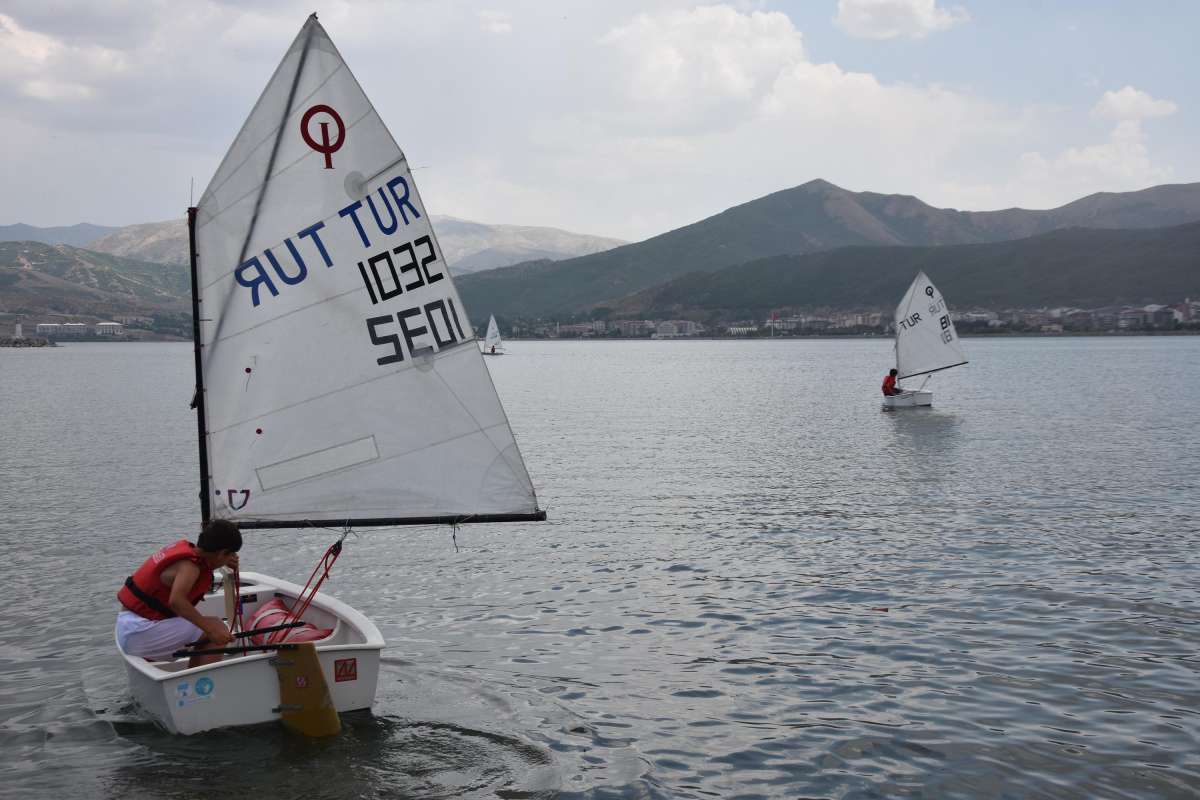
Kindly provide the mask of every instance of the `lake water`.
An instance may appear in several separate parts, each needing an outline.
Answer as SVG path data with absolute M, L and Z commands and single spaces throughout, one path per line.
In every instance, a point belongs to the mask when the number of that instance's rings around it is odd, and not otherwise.
M 21 797 L 193 798 L 201 795 L 324 798 L 411 797 L 589 798 L 1196 797 L 1200 792 L 1200 426 L 1200 338 L 966 339 L 970 365 L 934 376 L 935 408 L 882 413 L 878 386 L 892 355 L 888 340 L 637 342 L 511 342 L 509 356 L 488 360 L 549 522 L 463 527 L 455 545 L 444 527 L 362 532 L 349 541 L 327 589 L 376 619 L 388 642 L 375 710 L 346 716 L 343 736 L 308 742 L 271 725 L 180 738 L 162 732 L 133 708 L 111 633 L 119 584 L 153 549 L 195 530 L 198 513 L 191 346 L 172 344 L 81 344 L 50 350 L 0 350 L 0 553 L 5 601 L 0 608 L 0 796 Z M 303 582 L 334 533 L 248 532 L 243 567 Z

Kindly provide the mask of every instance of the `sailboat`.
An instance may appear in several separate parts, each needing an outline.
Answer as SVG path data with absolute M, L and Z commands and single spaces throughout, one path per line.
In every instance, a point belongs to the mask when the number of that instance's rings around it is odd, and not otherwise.
M 901 394 L 883 397 L 883 409 L 932 405 L 933 392 L 924 388 L 932 373 L 969 363 L 963 351 L 947 306 L 941 294 L 923 272 L 919 272 L 898 305 L 895 314 L 895 354 L 898 381 L 926 374 L 926 379 L 918 389 L 905 389 Z
M 328 572 L 351 528 L 544 520 L 528 473 L 414 182 L 407 160 L 314 14 L 308 19 L 271 78 L 198 203 L 189 212 L 201 522 L 223 517 L 247 529 L 289 529 L 296 538 L 332 529 L 342 533 L 313 573 Z M 171 731 L 182 734 L 288 718 L 301 707 L 288 698 L 322 681 L 328 690 L 322 703 L 343 712 L 372 706 L 384 638 L 368 616 L 324 593 L 260 573 L 245 572 L 197 604 L 204 615 L 248 618 L 277 599 L 298 624 L 318 631 L 312 644 L 289 644 L 282 636 L 239 641 L 220 662 L 189 669 L 186 655 L 154 662 L 122 652 L 135 701 Z M 314 650 L 319 667 L 314 675 L 285 675 L 285 665 Z
M 499 330 L 494 315 L 489 317 L 489 323 L 487 328 L 483 351 L 484 355 L 503 355 L 504 353 Z

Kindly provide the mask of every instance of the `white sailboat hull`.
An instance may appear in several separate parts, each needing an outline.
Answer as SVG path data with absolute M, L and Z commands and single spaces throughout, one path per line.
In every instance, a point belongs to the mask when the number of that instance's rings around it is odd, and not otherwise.
M 883 397 L 883 409 L 889 409 L 915 407 L 928 406 L 932 406 L 932 391 L 922 390 L 914 390 L 912 391 L 906 391 L 901 394 Z
M 279 719 L 279 688 L 276 670 L 271 661 L 276 653 L 264 652 L 234 657 L 202 667 L 187 668 L 187 659 L 156 663 L 122 652 L 129 678 L 131 692 L 137 704 L 171 733 L 192 734 L 217 728 L 264 723 Z M 384 642 L 379 630 L 365 615 L 329 596 L 318 592 L 303 618 L 322 628 L 333 628 L 332 634 L 315 645 L 333 703 L 339 712 L 367 709 L 373 704 L 378 678 L 380 655 Z M 300 595 L 302 586 L 251 571 L 241 574 L 244 617 L 248 618 L 261 605 L 280 595 L 292 602 Z M 197 605 L 202 614 L 223 617 L 224 594 L 209 594 Z

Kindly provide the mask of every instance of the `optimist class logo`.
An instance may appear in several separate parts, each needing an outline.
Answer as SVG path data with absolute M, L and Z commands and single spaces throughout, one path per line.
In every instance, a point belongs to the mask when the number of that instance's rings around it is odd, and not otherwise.
M 325 169 L 333 169 L 332 154 L 340 150 L 345 140 L 346 131 L 343 120 L 331 106 L 320 104 L 310 107 L 301 118 L 300 129 L 302 139 L 311 149 L 324 155 Z M 313 117 L 321 112 L 332 118 L 337 130 L 336 140 L 330 142 L 329 121 L 321 121 L 317 123 L 320 130 L 320 142 L 316 141 L 311 134 L 310 123 Z

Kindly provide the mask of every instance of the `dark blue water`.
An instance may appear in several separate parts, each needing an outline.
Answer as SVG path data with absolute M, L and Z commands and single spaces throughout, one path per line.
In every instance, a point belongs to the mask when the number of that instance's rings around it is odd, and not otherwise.
M 1200 597 L 1196 578 L 1200 532 L 1199 338 L 967 339 L 970 365 L 934 376 L 935 408 L 881 414 L 877 387 L 891 357 L 889 340 L 714 342 L 511 342 L 509 356 L 488 361 L 550 521 L 543 524 L 463 527 L 456 550 L 447 529 L 365 531 L 350 540 L 328 590 L 375 618 L 389 643 L 375 711 L 346 717 L 341 738 L 309 743 L 269 725 L 187 738 L 165 735 L 133 709 L 111 637 L 116 587 L 149 550 L 194 530 L 198 509 L 189 345 L 98 344 L 0 353 L 0 554 L 5 602 L 0 608 L 0 796 L 155 798 L 237 793 L 267 797 L 1196 797 L 1200 792 Z M 302 581 L 336 533 L 249 533 L 244 567 Z

